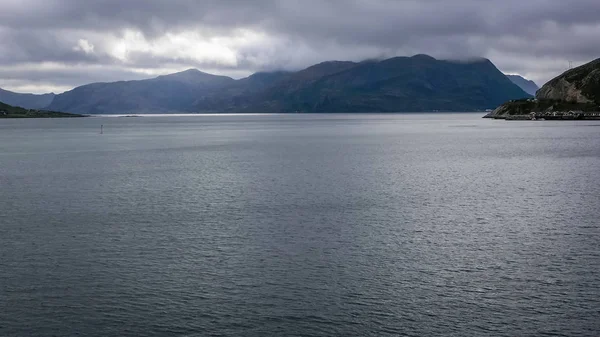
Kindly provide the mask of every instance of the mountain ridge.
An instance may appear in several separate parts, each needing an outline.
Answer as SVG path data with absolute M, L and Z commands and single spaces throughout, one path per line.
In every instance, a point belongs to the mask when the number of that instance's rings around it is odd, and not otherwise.
M 328 61 L 319 63 L 295 72 L 280 71 L 255 73 L 245 78 L 236 80 L 229 77 L 209 74 L 193 69 L 143 80 L 88 84 L 55 96 L 48 109 L 83 114 L 201 112 L 370 112 L 443 111 L 478 111 L 492 108 L 509 99 L 531 97 L 500 72 L 490 60 L 482 58 L 465 61 L 438 60 L 428 55 L 419 54 L 411 57 L 402 56 L 381 60 L 370 60 L 361 62 L 343 61 Z
M 41 94 L 21 93 L 14 92 L 10 91 L 0 88 L 0 101 L 12 106 L 21 107 L 27 109 L 42 109 L 46 107 L 51 103 L 55 96 L 54 93 Z
M 466 111 L 483 110 L 501 103 L 507 97 L 520 98 L 529 96 L 509 80 L 488 59 L 482 59 L 472 62 L 458 62 L 441 60 L 425 55 L 416 55 L 412 57 L 396 57 L 384 60 L 357 63 L 347 69 L 325 74 L 316 80 L 291 89 L 275 87 L 263 94 L 258 105 L 239 108 L 243 111 L 254 112 L 258 111 L 275 112 L 392 112 L 448 110 L 453 111 Z M 501 93 L 499 97 L 493 97 L 496 89 Z
M 507 74 L 509 75 L 506 75 L 510 80 L 530 95 L 535 96 L 538 89 L 539 90 L 540 89 L 538 85 L 533 81 L 525 78 L 519 75 L 513 75 Z
M 196 95 L 200 92 L 229 84 L 236 81 L 229 77 L 209 74 L 194 69 L 190 69 L 185 71 L 144 80 L 138 80 L 111 82 L 101 82 L 84 85 L 56 96 L 48 108 L 54 110 L 85 114 L 143 113 L 168 113 L 185 111 L 194 101 Z

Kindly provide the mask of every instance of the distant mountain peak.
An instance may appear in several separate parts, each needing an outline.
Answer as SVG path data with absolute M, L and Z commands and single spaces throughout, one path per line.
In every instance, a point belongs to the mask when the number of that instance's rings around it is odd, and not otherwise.
M 328 61 L 324 61 L 320 63 L 316 64 L 318 65 L 333 64 L 344 64 L 355 63 L 351 61 L 329 60 L 330 61 Z
M 49 109 L 59 111 L 90 114 L 115 113 L 157 113 L 186 112 L 196 99 L 198 95 L 229 85 L 235 82 L 232 78 L 205 73 L 196 69 L 190 69 L 172 74 L 159 76 L 151 79 L 131 81 L 123 81 L 82 86 L 56 96 L 50 105 Z
M 179 74 L 208 74 L 206 73 L 201 71 L 195 68 L 192 68 L 179 72 Z
M 166 75 L 158 76 L 153 80 L 174 80 L 180 82 L 186 82 L 190 83 L 211 81 L 215 79 L 220 79 L 228 81 L 235 81 L 231 78 L 226 76 L 215 75 L 203 72 L 197 69 L 192 68 L 184 71 Z
M 437 60 L 437 59 L 429 55 L 425 54 L 417 54 L 413 56 L 410 58 L 415 59 L 431 60 L 433 61 Z
M 471 64 L 476 64 L 480 63 L 491 64 L 493 65 L 493 62 L 487 58 L 481 57 L 467 57 L 469 58 L 455 59 L 447 59 L 448 62 L 456 63 Z
M 519 75 L 507 74 L 506 76 L 514 83 L 523 89 L 524 91 L 533 96 L 535 96 L 535 95 L 538 89 L 539 91 L 539 86 L 534 82 L 523 77 Z
M 304 70 L 319 68 L 326 67 L 335 66 L 354 65 L 357 63 L 350 61 L 346 61 L 332 60 L 330 61 L 326 61 L 310 66 Z
M 158 76 L 158 78 L 173 77 L 192 76 L 205 75 L 216 76 L 206 73 L 194 68 L 193 68 L 188 69 L 183 71 L 165 75 Z

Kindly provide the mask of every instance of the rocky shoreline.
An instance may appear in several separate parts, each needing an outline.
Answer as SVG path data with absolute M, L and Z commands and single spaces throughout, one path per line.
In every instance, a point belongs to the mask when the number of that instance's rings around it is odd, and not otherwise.
M 600 120 L 600 58 L 579 67 L 569 70 L 545 84 L 536 94 L 536 98 L 532 99 L 512 100 L 505 103 L 488 114 L 483 118 L 513 120 Z
M 548 120 L 600 120 L 600 112 L 595 113 L 591 114 L 571 113 L 570 112 L 564 113 L 561 112 L 556 114 L 540 113 L 533 113 L 529 115 L 514 115 L 508 116 L 504 119 L 508 121 L 523 120 L 541 121 Z
M 600 119 L 600 108 L 595 104 L 587 102 L 583 103 L 546 99 L 527 99 L 523 100 L 516 100 L 507 102 L 490 113 L 483 117 L 486 118 L 512 120 L 573 120 Z

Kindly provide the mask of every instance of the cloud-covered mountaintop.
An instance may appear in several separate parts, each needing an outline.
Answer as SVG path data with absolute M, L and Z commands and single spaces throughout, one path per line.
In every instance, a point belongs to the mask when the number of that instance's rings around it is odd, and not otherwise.
M 142 79 L 192 68 L 239 78 L 260 70 L 296 70 L 327 60 L 359 60 L 425 53 L 443 59 L 490 58 L 503 72 L 520 74 L 541 84 L 565 70 L 571 61 L 575 66 L 600 56 L 600 45 L 596 42 L 600 32 L 600 2 L 593 0 L 559 1 L 549 0 L 518 1 L 442 0 L 254 0 L 170 0 L 88 0 L 3 0 L 0 6 L 0 87 L 21 92 L 60 92 L 90 82 Z

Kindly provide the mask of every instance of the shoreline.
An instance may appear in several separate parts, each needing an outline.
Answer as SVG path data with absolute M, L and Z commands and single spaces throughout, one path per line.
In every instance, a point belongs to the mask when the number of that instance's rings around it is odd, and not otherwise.
M 533 113 L 526 114 L 504 115 L 493 116 L 487 115 L 482 118 L 497 119 L 511 121 L 522 121 L 526 120 L 531 121 L 543 121 L 547 120 L 560 121 L 587 120 L 600 120 L 600 112 L 573 112 Z
M 68 114 L 54 115 L 46 115 L 48 114 L 34 115 L 36 114 L 31 115 L 27 114 L 28 115 L 3 115 L 5 116 L 0 115 L 0 119 L 47 119 L 68 118 L 80 118 L 89 117 L 91 116 L 83 115 Z

